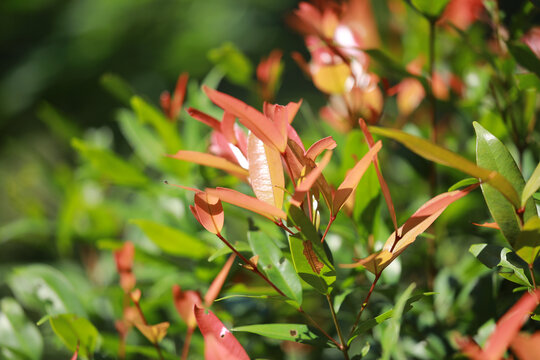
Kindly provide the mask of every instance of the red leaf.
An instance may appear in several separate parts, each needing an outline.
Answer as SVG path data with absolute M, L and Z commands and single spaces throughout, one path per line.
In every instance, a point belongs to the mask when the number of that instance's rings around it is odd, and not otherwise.
M 394 230 L 397 231 L 398 225 L 394 206 L 388 186 L 379 168 L 378 157 L 379 156 L 375 155 L 373 161 L 376 172 L 384 198 L 394 225 Z M 368 144 L 370 148 L 374 147 L 375 143 L 373 138 L 367 126 L 367 125 L 363 119 L 359 119 L 359 123 Z
M 181 290 L 180 286 L 174 285 L 172 289 L 174 305 L 181 318 L 182 318 L 189 328 L 193 328 L 197 325 L 195 315 L 193 310 L 195 305 L 200 306 L 202 302 L 201 298 L 198 292 L 192 290 L 184 291 Z
M 204 300 L 205 306 L 210 307 L 215 299 L 216 299 L 222 287 L 233 264 L 236 254 L 233 253 L 229 258 L 219 273 L 215 278 L 209 288 L 205 295 Z
M 254 133 L 254 134 L 266 144 L 274 147 L 281 153 L 285 151 L 287 138 L 283 136 L 275 125 L 274 122 L 252 107 L 237 99 L 231 96 L 209 88 L 204 85 L 203 89 L 212 102 L 237 117 L 241 123 Z
M 286 219 L 286 214 L 283 210 L 279 209 L 274 206 L 262 201 L 258 199 L 230 189 L 219 187 L 215 189 L 206 189 L 205 191 L 210 195 L 218 197 L 222 201 L 241 207 L 259 214 L 271 220 L 275 218 L 280 218 L 284 220 Z
M 176 86 L 170 105 L 169 117 L 172 120 L 176 119 L 179 114 L 185 98 L 186 88 L 189 76 L 187 73 L 182 73 L 178 78 Z
M 203 309 L 195 305 L 194 308 L 195 316 L 200 330 L 204 338 L 205 344 L 205 360 L 249 360 L 249 357 L 241 345 L 228 329 L 224 325 L 214 314 L 212 311 Z
M 120 278 L 120 284 L 125 293 L 129 293 L 134 287 L 136 283 L 136 279 L 132 271 L 133 261 L 135 250 L 133 243 L 129 242 L 125 242 L 122 248 L 114 252 L 115 261 Z

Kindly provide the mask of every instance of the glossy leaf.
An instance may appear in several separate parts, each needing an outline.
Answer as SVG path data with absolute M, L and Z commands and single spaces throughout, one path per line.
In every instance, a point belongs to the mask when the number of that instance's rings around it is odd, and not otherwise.
M 287 223 L 300 229 L 297 234 L 289 236 L 289 241 L 290 249 L 295 269 L 298 274 L 302 279 L 316 290 L 322 294 L 330 294 L 333 288 L 333 284 L 336 279 L 336 275 L 335 268 L 327 253 L 326 243 L 322 244 L 318 232 L 310 221 L 300 208 L 290 205 Z
M 540 162 L 535 169 L 533 173 L 525 185 L 522 191 L 521 203 L 522 207 L 525 207 L 529 199 L 540 187 Z
M 72 313 L 82 316 L 86 316 L 86 312 L 83 307 L 81 301 L 75 288 L 68 280 L 62 272 L 48 265 L 39 265 L 38 264 L 21 267 L 16 267 L 8 277 L 7 282 L 18 301 L 24 306 L 35 310 L 43 314 L 56 315 L 66 313 Z
M 153 242 L 163 251 L 172 255 L 187 257 L 198 259 L 206 257 L 208 252 L 206 245 L 197 238 L 192 236 L 177 229 L 148 220 L 140 219 L 132 220 L 130 221 L 137 225 L 148 237 Z
M 319 336 L 316 332 L 306 325 L 300 324 L 278 323 L 280 324 L 260 324 L 243 326 L 232 328 L 231 331 L 236 332 L 246 332 L 255 334 L 274 339 L 286 341 L 292 341 L 300 343 L 315 345 L 325 345 L 329 347 L 333 345 L 333 343 L 327 341 Z
M 280 153 L 284 152 L 286 146 L 287 138 L 283 136 L 272 121 L 254 108 L 231 96 L 209 88 L 204 85 L 203 89 L 212 102 L 220 107 L 224 110 L 232 114 L 239 119 L 240 123 L 241 123 L 254 133 L 253 134 L 267 145 L 275 147 Z
M 374 274 L 379 274 L 396 258 L 409 246 L 415 241 L 418 236 L 428 229 L 431 225 L 442 213 L 450 204 L 463 197 L 473 190 L 478 185 L 473 185 L 465 189 L 441 194 L 433 198 L 420 207 L 398 230 L 399 237 L 396 236 L 396 232 L 392 233 L 385 243 L 382 250 L 367 257 L 353 264 L 340 266 L 344 267 L 353 267 L 362 266 Z
M 194 195 L 195 205 L 190 207 L 193 214 L 198 221 L 205 229 L 214 234 L 220 233 L 223 227 L 224 221 L 224 212 L 220 199 L 209 195 L 206 192 L 198 191 Z
M 469 251 L 481 262 L 489 268 L 496 268 L 499 274 L 506 279 L 515 283 L 531 288 L 532 286 L 526 274 L 528 270 L 527 264 L 514 253 L 510 249 L 495 245 L 489 244 L 475 244 L 470 247 Z
M 506 178 L 517 192 L 521 193 L 524 187 L 525 183 L 521 174 L 513 158 L 504 145 L 493 135 L 479 124 L 475 122 L 474 125 L 477 136 L 477 162 L 479 166 L 487 169 L 496 171 Z M 520 232 L 520 221 L 517 216 L 515 210 L 521 208 L 521 198 L 517 206 L 508 203 L 501 194 L 492 187 L 493 183 L 491 183 L 481 185 L 485 200 L 492 216 L 501 229 L 501 231 L 510 244 L 514 244 Z M 536 213 L 534 203 L 531 201 L 527 203 L 524 218 L 526 220 Z
M 514 247 L 517 255 L 530 265 L 533 265 L 540 252 L 540 217 L 531 217 L 525 224 L 521 232 L 518 237 Z
M 401 143 L 412 151 L 428 160 L 456 169 L 487 182 L 502 194 L 518 209 L 520 202 L 518 194 L 510 182 L 497 172 L 482 168 L 457 154 L 432 143 L 432 142 L 404 132 L 399 130 L 374 127 L 369 127 L 372 133 L 393 139 Z
M 449 193 L 451 191 L 453 191 L 465 186 L 469 186 L 478 183 L 478 179 L 474 178 L 467 178 L 459 181 L 453 185 L 448 189 Z
M 254 255 L 258 257 L 258 261 L 259 267 L 265 272 L 268 277 L 287 297 L 295 302 L 297 307 L 300 307 L 302 303 L 302 288 L 300 280 L 297 275 L 293 266 L 283 255 L 281 251 L 277 245 L 263 233 L 259 231 L 252 231 L 248 233 L 248 240 Z
M 337 214 L 349 197 L 355 190 L 362 176 L 367 169 L 382 146 L 382 142 L 378 141 L 351 170 L 350 169 L 345 178 L 336 191 L 333 200 L 333 213 Z
M 252 133 L 248 134 L 248 151 L 247 158 L 249 165 L 249 173 L 250 183 L 257 198 L 281 210 L 283 204 L 284 190 L 285 184 L 284 179 L 283 168 L 280 153 L 274 148 L 266 145 Z
M 72 314 L 61 314 L 63 315 L 52 316 L 48 319 L 54 332 L 71 352 L 75 352 L 78 348 L 78 354 L 83 357 L 87 358 L 92 356 L 98 344 L 99 337 L 99 333 L 92 323 L 85 319 Z
M 258 199 L 230 189 L 219 187 L 215 189 L 207 189 L 205 190 L 209 195 L 217 197 L 221 200 L 228 203 L 241 207 L 259 214 L 271 220 L 277 218 L 286 219 L 286 215 L 284 211 L 273 206 Z
M 148 179 L 142 172 L 132 165 L 123 160 L 107 149 L 99 148 L 86 143 L 81 140 L 74 138 L 72 141 L 72 145 L 83 157 L 89 161 L 92 166 L 103 178 L 116 184 L 132 186 L 142 186 L 148 184 Z
M 0 302 L 0 352 L 3 349 L 13 354 L 18 358 L 22 359 L 37 360 L 41 359 L 41 355 L 43 350 L 43 340 L 41 334 L 33 323 L 28 320 L 22 308 L 13 298 L 5 297 Z
M 203 309 L 195 306 L 195 315 L 200 330 L 204 338 L 205 346 L 205 360 L 249 360 L 249 357 L 241 345 L 232 334 L 214 314 L 212 311 Z
M 176 159 L 186 161 L 223 170 L 242 178 L 246 178 L 249 171 L 236 164 L 221 157 L 205 153 L 193 151 L 183 150 L 179 150 L 176 154 L 167 156 Z
M 218 274 L 214 279 L 211 284 L 204 297 L 204 302 L 206 307 L 210 307 L 220 292 L 233 264 L 237 254 L 232 254 L 226 262 Z

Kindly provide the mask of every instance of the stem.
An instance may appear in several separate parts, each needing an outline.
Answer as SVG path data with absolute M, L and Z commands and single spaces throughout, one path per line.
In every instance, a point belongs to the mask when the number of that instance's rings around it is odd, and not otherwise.
M 360 320 L 362 314 L 364 310 L 367 306 L 372 293 L 373 293 L 375 287 L 382 273 L 383 272 L 376 274 L 376 276 L 369 290 L 367 295 L 362 304 L 362 306 L 357 316 L 354 324 L 350 332 L 349 337 L 350 338 L 353 334 L 357 327 Z
M 301 313 L 311 322 L 314 327 L 318 330 L 326 337 L 331 341 L 339 348 L 341 348 L 341 345 L 331 336 L 325 331 L 321 327 L 315 320 L 300 307 L 300 308 L 296 309 Z
M 195 327 L 188 327 L 182 351 L 182 355 L 181 359 L 183 360 L 187 360 L 187 356 L 188 356 L 191 339 L 192 335 L 194 331 Z
M 321 239 L 321 243 L 323 243 L 328 232 L 330 227 L 336 218 L 336 216 L 334 215 L 330 217 L 329 222 Z
M 533 268 L 533 264 L 529 264 L 528 266 L 530 273 L 534 289 L 538 288 L 537 287 L 537 286 L 534 274 Z
M 349 360 L 348 351 L 348 347 L 345 341 L 344 340 L 341 329 L 338 322 L 337 318 L 331 298 L 329 294 L 326 295 L 326 296 L 331 312 L 332 318 L 338 334 L 341 344 L 340 348 L 344 355 L 345 359 Z
M 275 290 L 282 296 L 286 297 L 286 295 L 270 280 L 262 273 L 259 271 L 257 266 L 250 260 L 246 258 L 239 252 L 219 233 L 215 235 L 230 248 L 245 264 L 250 266 L 252 271 L 262 278 L 265 281 Z
M 141 308 L 140 305 L 139 301 L 133 301 L 138 312 L 139 313 L 144 324 L 144 325 L 148 325 L 148 323 L 145 318 Z M 158 354 L 159 359 L 162 360 L 164 359 L 159 345 L 157 342 L 152 342 L 152 343 Z

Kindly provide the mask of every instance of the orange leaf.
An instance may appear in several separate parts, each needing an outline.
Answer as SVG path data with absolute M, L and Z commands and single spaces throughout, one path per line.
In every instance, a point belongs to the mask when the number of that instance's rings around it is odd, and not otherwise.
M 234 262 L 236 256 L 233 252 L 219 273 L 215 278 L 206 293 L 204 298 L 204 302 L 206 307 L 210 307 L 215 299 L 216 299 L 220 291 Z
M 210 127 L 219 132 L 221 131 L 221 124 L 218 120 L 211 116 L 205 113 L 193 108 L 188 108 L 187 111 L 189 115 L 205 124 Z
M 237 145 L 237 141 L 234 128 L 235 120 L 236 119 L 234 115 L 226 111 L 225 111 L 223 115 L 222 121 L 220 125 L 221 131 L 224 136 L 230 144 Z
M 397 104 L 399 112 L 402 116 L 408 116 L 418 107 L 425 96 L 425 91 L 420 81 L 414 78 L 405 78 L 399 85 L 399 90 L 397 96 Z
M 274 147 L 281 153 L 285 151 L 287 138 L 283 136 L 275 125 L 274 122 L 252 107 L 237 99 L 231 96 L 212 89 L 203 85 L 203 89 L 212 102 L 237 117 L 241 123 L 254 133 L 254 134 L 266 144 Z
M 499 225 L 495 222 L 490 222 L 492 223 L 485 223 L 481 224 L 477 223 L 471 223 L 474 225 L 481 227 L 491 228 L 495 229 L 500 230 L 500 229 Z
M 188 328 L 193 328 L 197 325 L 195 315 L 193 310 L 195 305 L 201 305 L 202 301 L 200 296 L 198 292 L 192 290 L 184 291 L 181 290 L 180 286 L 174 285 L 172 288 L 173 298 L 174 304 L 178 313 L 183 320 L 187 324 Z
M 324 150 L 330 150 L 334 149 L 337 145 L 337 144 L 334 139 L 330 136 L 319 140 L 312 145 L 307 151 L 305 155 L 306 157 L 311 159 L 311 160 L 315 161 L 316 157 L 320 155 Z
M 375 155 L 373 162 L 383 195 L 389 211 L 394 226 L 394 230 L 397 230 L 398 227 L 397 223 L 397 219 L 394 206 L 388 186 L 379 168 L 378 160 L 378 156 Z M 373 138 L 367 126 L 367 125 L 363 119 L 359 119 L 359 123 L 362 130 L 369 146 L 371 149 L 375 143 Z
M 114 256 L 118 273 L 126 272 L 131 272 L 132 270 L 133 260 L 135 252 L 135 248 L 132 242 L 126 241 L 120 249 L 114 252 Z
M 303 178 L 296 188 L 293 196 L 290 201 L 291 205 L 300 206 L 305 194 L 309 192 L 321 174 L 323 169 L 326 167 L 329 162 L 332 155 L 332 151 L 328 151 L 324 156 L 320 163 L 311 170 L 308 175 Z
M 250 182 L 255 194 L 258 199 L 276 207 L 281 210 L 283 204 L 284 190 L 285 183 L 280 153 L 275 148 L 267 146 L 251 132 L 248 136 L 248 152 L 249 174 Z
M 286 214 L 283 210 L 279 209 L 274 206 L 255 198 L 231 189 L 219 187 L 215 189 L 207 189 L 205 190 L 209 195 L 217 197 L 221 200 L 228 203 L 241 207 L 259 214 L 271 220 L 275 218 L 280 218 L 284 220 L 286 219 Z
M 205 342 L 205 360 L 249 360 L 249 357 L 241 345 L 228 329 L 224 325 L 214 314 L 212 311 L 200 308 L 195 305 L 194 310 L 196 319 Z
M 141 333 L 153 344 L 158 344 L 165 336 L 170 325 L 169 322 L 164 322 L 153 325 L 149 325 L 138 322 L 134 324 Z
M 517 355 L 519 359 L 524 360 L 536 360 L 540 359 L 540 330 L 535 333 L 530 335 L 521 333 L 516 336 L 512 341 L 511 344 L 512 351 Z
M 221 202 L 217 197 L 210 196 L 204 192 L 197 192 L 194 197 L 195 203 L 194 207 L 190 206 L 192 213 L 205 229 L 212 233 L 217 234 L 221 232 L 224 222 L 224 214 Z
M 348 173 L 336 192 L 333 199 L 332 213 L 337 214 L 347 199 L 355 190 L 361 178 L 377 153 L 381 149 L 382 145 L 381 141 L 378 141 L 364 156 Z
M 169 116 L 172 120 L 176 119 L 180 111 L 184 101 L 186 91 L 187 83 L 190 76 L 186 73 L 182 73 L 179 77 L 177 81 L 175 89 L 170 105 Z
M 174 155 L 166 155 L 169 157 L 198 164 L 200 165 L 212 167 L 226 171 L 234 175 L 238 176 L 242 178 L 246 178 L 248 174 L 248 171 L 240 166 L 233 163 L 223 158 L 213 155 L 205 153 L 193 151 L 181 150 Z

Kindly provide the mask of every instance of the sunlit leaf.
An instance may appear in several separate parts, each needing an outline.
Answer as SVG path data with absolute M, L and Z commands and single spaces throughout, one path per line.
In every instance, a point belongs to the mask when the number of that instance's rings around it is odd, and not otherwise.
M 248 174 L 248 170 L 245 169 L 240 166 L 225 159 L 224 158 L 206 153 L 184 150 L 179 150 L 176 154 L 167 156 L 176 159 L 186 161 L 223 170 L 242 178 L 246 178 Z
M 75 352 L 77 348 L 80 355 L 87 358 L 92 356 L 98 343 L 99 337 L 99 333 L 92 323 L 85 319 L 72 314 L 61 314 L 63 315 L 51 316 L 48 319 L 54 332 L 71 352 Z
M 452 191 L 456 190 L 462 187 L 473 185 L 473 184 L 478 183 L 478 179 L 474 178 L 468 178 L 461 180 L 456 183 L 449 188 L 448 190 L 449 192 Z
M 249 360 L 249 357 L 241 345 L 231 333 L 215 315 L 212 311 L 199 308 L 195 305 L 195 315 L 200 330 L 204 338 L 205 346 L 205 360 Z
M 518 193 L 522 193 L 525 183 L 520 171 L 511 155 L 504 144 L 479 124 L 475 122 L 473 123 L 477 136 L 477 162 L 479 166 L 487 169 L 496 171 L 505 177 Z M 500 227 L 501 231 L 510 244 L 514 244 L 520 232 L 520 221 L 516 214 L 516 209 L 521 208 L 521 198 L 517 207 L 513 206 L 507 202 L 501 194 L 493 188 L 493 182 L 481 185 L 485 200 L 494 219 Z M 535 204 L 531 201 L 527 203 L 524 218 L 526 220 L 536 213 Z
M 310 159 L 314 161 L 324 150 L 333 150 L 337 145 L 337 144 L 334 139 L 330 136 L 319 140 L 312 145 L 306 152 L 305 156 Z
M 236 332 L 247 332 L 257 334 L 266 337 L 279 340 L 290 341 L 314 345 L 321 345 L 329 347 L 333 345 L 333 343 L 326 341 L 317 334 L 316 331 L 303 324 L 292 324 L 280 323 L 278 324 L 260 324 L 243 326 L 232 328 L 231 331 Z
M 5 349 L 14 354 L 17 358 L 35 360 L 41 359 L 41 355 L 43 350 L 43 340 L 41 334 L 33 323 L 27 319 L 21 306 L 12 298 L 4 297 L 0 302 L 0 350 Z
M 157 344 L 161 342 L 166 335 L 168 329 L 170 325 L 169 322 L 162 322 L 154 325 L 150 325 L 140 322 L 135 322 L 134 324 L 137 328 L 143 335 L 146 338 L 153 344 Z
M 284 211 L 274 206 L 259 200 L 258 199 L 230 189 L 219 187 L 215 189 L 207 189 L 205 190 L 209 195 L 217 197 L 223 201 L 249 210 L 259 214 L 271 220 L 277 218 L 286 219 L 286 215 Z
M 461 156 L 421 138 L 409 134 L 399 130 L 374 127 L 369 127 L 370 131 L 375 134 L 390 138 L 398 141 L 414 152 L 428 160 L 456 169 L 487 182 L 501 193 L 517 208 L 519 208 L 520 202 L 518 194 L 510 182 L 497 172 L 482 168 Z
M 302 286 L 293 266 L 283 255 L 281 251 L 277 245 L 260 231 L 252 231 L 248 233 L 248 240 L 254 255 L 258 256 L 259 267 L 266 273 L 268 277 L 288 298 L 292 300 L 300 307 L 302 303 Z
M 206 245 L 199 239 L 177 229 L 148 220 L 140 219 L 132 220 L 130 221 L 137 225 L 148 237 L 153 242 L 162 250 L 167 253 L 178 256 L 188 257 L 198 259 L 206 257 L 208 253 Z
M 521 203 L 522 207 L 525 207 L 529 199 L 540 187 L 540 163 L 539 163 L 531 176 L 525 185 L 522 191 Z
M 266 145 L 251 132 L 248 136 L 248 154 L 247 158 L 249 163 L 249 173 L 250 183 L 254 192 L 258 199 L 276 207 L 281 210 L 283 204 L 284 190 L 285 184 L 281 157 L 278 151 L 274 148 Z
M 524 225 L 522 230 L 518 237 L 514 247 L 516 254 L 522 258 L 527 263 L 532 266 L 534 262 L 538 256 L 540 251 L 540 217 L 531 217 Z
M 298 274 L 302 279 L 316 290 L 322 294 L 331 294 L 336 277 L 335 268 L 327 253 L 328 249 L 326 243 L 321 243 L 319 234 L 313 225 L 301 209 L 295 206 L 290 206 L 289 211 L 288 223 L 300 229 L 297 234 L 289 236 L 289 241 L 290 249 L 295 269 Z
M 205 229 L 214 234 L 220 233 L 223 227 L 224 221 L 224 214 L 222 205 L 220 199 L 209 195 L 206 192 L 198 191 L 194 194 L 195 206 L 189 206 L 194 216 Z
M 450 0 L 407 0 L 412 3 L 416 9 L 426 16 L 433 17 L 438 17 L 443 11 L 446 6 Z
M 349 67 L 346 63 L 322 65 L 313 73 L 313 82 L 318 89 L 328 94 L 342 94 L 346 89 L 346 81 L 351 75 L 351 71 Z
M 297 186 L 296 185 L 295 191 L 291 199 L 290 198 L 290 203 L 295 206 L 300 206 L 305 196 L 311 189 L 318 179 L 322 172 L 329 162 L 332 155 L 332 151 L 328 151 L 321 160 L 319 164 L 307 174 L 307 176 L 303 177 Z

